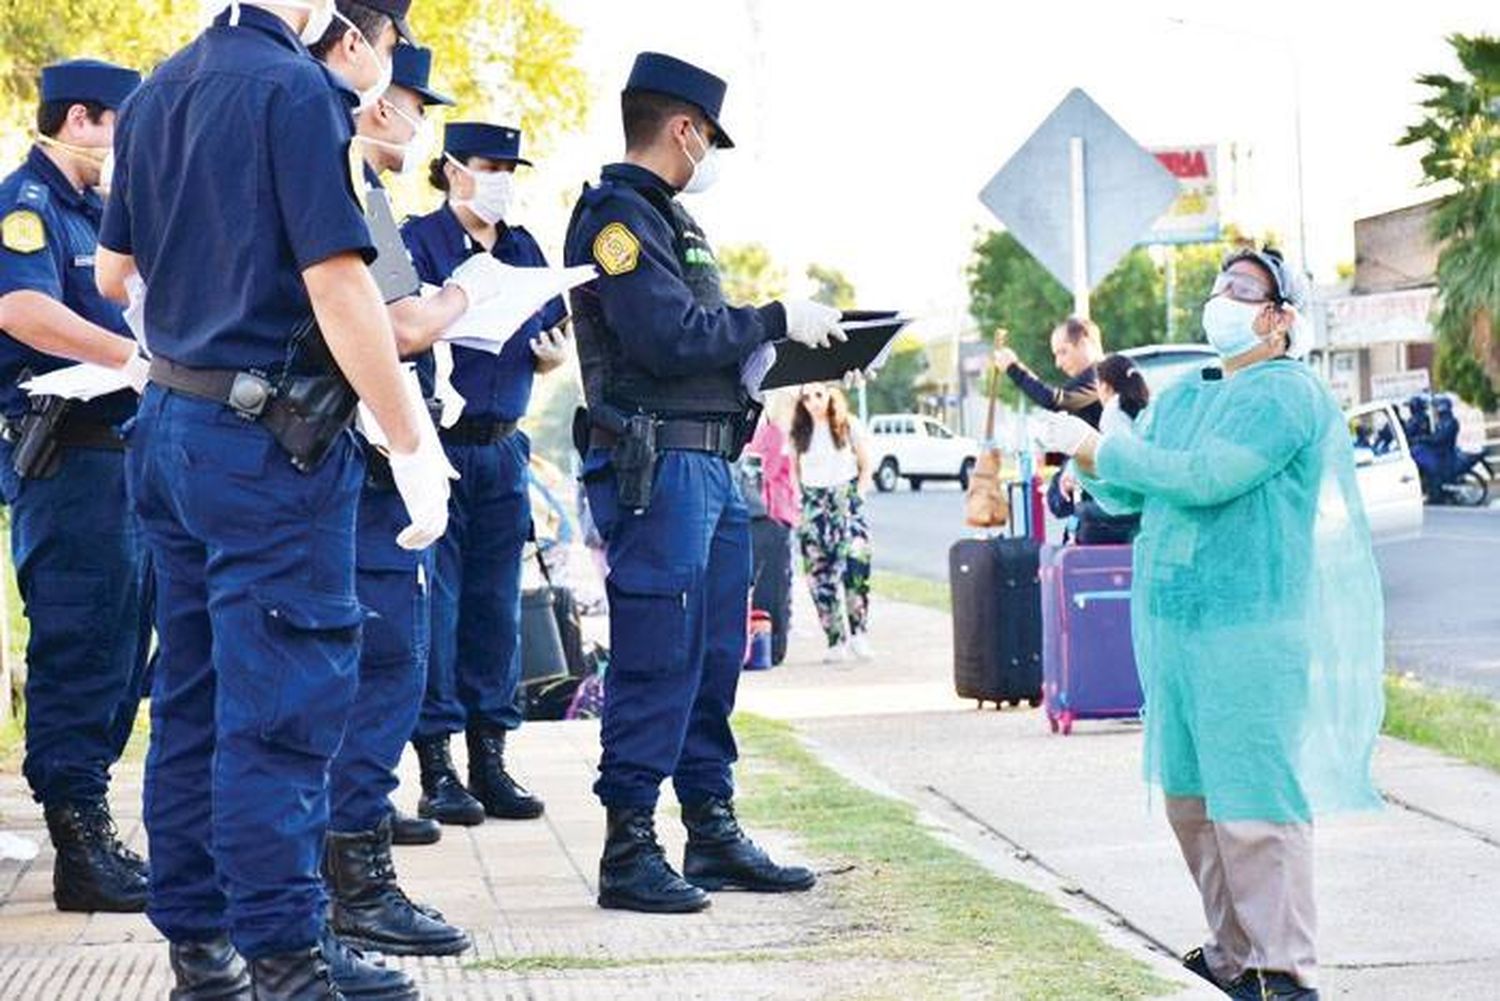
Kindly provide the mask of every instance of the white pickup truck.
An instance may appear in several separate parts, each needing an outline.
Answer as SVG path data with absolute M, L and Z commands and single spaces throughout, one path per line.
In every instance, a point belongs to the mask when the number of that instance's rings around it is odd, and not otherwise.
M 877 489 L 884 493 L 894 490 L 901 478 L 905 478 L 913 490 L 919 490 L 926 480 L 957 480 L 962 488 L 967 488 L 969 475 L 979 451 L 978 443 L 972 439 L 956 435 L 935 418 L 919 414 L 883 414 L 870 417 L 868 450 L 875 467 L 874 478 Z

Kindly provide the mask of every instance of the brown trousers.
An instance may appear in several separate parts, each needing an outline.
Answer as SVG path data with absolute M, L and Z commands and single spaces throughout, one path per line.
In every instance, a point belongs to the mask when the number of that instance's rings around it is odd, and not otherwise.
M 1203 951 L 1210 967 L 1221 981 L 1232 982 L 1251 969 L 1278 971 L 1292 975 L 1304 987 L 1316 987 L 1317 967 L 1315 952 L 1316 911 L 1314 898 L 1312 825 L 1250 821 L 1215 822 L 1208 819 L 1202 798 L 1166 797 L 1166 814 L 1201 896 L 1210 934 Z

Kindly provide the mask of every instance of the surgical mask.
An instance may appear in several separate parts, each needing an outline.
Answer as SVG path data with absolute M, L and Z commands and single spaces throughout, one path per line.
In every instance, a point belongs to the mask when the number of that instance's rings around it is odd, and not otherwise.
M 692 133 L 704 150 L 703 158 L 694 160 L 684 147 L 683 151 L 692 166 L 692 173 L 682 189 L 682 193 L 700 193 L 709 189 L 719 179 L 720 167 L 716 148 L 710 147 L 694 127 Z
M 1226 360 L 1246 353 L 1260 346 L 1263 341 L 1254 329 L 1255 320 L 1264 307 L 1264 303 L 1244 303 L 1235 301 L 1225 296 L 1214 296 L 1209 299 L 1203 308 L 1202 324 L 1210 345 Z
M 363 112 L 372 107 L 385 93 L 391 84 L 393 69 L 392 62 L 382 58 L 373 45 L 351 20 L 335 10 L 334 16 L 357 33 L 366 51 L 375 61 L 379 69 L 376 81 L 366 88 L 357 88 L 359 103 L 355 113 Z
M 328 0 L 324 3 L 313 3 L 300 0 L 265 0 L 267 6 L 300 9 L 310 11 L 309 19 L 299 34 L 299 38 L 304 45 L 311 46 L 321 39 L 331 24 L 335 14 L 335 0 Z M 239 21 L 239 0 L 215 3 L 211 0 L 203 0 L 200 10 L 206 24 L 210 22 L 227 6 L 231 8 L 230 25 L 237 25 Z
M 505 171 L 475 172 L 448 154 L 448 160 L 472 179 L 474 188 L 472 196 L 467 199 L 454 199 L 453 204 L 466 207 L 488 225 L 493 225 L 504 219 L 510 208 L 514 197 L 514 174 Z
M 435 144 L 436 137 L 433 121 L 423 118 L 414 118 L 395 104 L 387 102 L 389 107 L 400 117 L 412 126 L 413 131 L 409 139 L 402 145 L 368 136 L 357 136 L 362 142 L 400 152 L 403 158 L 396 170 L 398 174 L 409 175 L 419 170 L 429 157 Z
M 58 150 L 79 160 L 84 161 L 99 168 L 100 176 L 95 186 L 102 194 L 106 194 L 112 177 L 114 158 L 112 146 L 96 147 L 80 146 L 62 141 L 53 137 L 40 134 L 36 137 L 38 144 Z
M 1129 433 L 1133 431 L 1133 422 L 1120 406 L 1119 396 L 1114 396 L 1104 403 L 1098 427 L 1099 431 L 1105 435 L 1121 433 Z

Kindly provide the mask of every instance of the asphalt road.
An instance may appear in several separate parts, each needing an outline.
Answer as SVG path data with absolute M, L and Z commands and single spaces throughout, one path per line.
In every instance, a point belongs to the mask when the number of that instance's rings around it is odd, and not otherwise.
M 1472 688 L 1500 697 L 1500 544 L 1500 510 L 1428 509 L 1422 537 L 1377 545 L 1386 595 L 1388 658 L 1392 665 L 1428 680 Z M 930 484 L 917 494 L 903 486 L 894 493 L 872 495 L 869 508 L 875 567 L 933 580 L 946 580 L 948 547 L 964 533 L 961 492 L 953 484 Z

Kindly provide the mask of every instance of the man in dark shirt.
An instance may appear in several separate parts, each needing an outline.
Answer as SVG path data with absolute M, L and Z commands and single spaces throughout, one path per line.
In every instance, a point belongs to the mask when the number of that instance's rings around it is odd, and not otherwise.
M 1060 387 L 1051 386 L 1030 371 L 1011 348 L 1001 345 L 995 351 L 994 362 L 1026 396 L 1039 406 L 1049 410 L 1071 413 L 1097 427 L 1103 410 L 1098 391 L 1098 363 L 1104 356 L 1101 331 L 1091 320 L 1070 317 L 1054 329 L 1051 335 L 1051 347 L 1055 364 L 1069 379 Z

